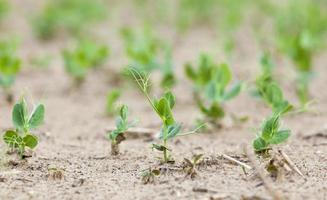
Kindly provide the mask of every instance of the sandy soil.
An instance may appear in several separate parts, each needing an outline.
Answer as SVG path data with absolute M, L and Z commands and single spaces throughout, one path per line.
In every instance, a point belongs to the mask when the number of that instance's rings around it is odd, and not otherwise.
M 162 155 L 150 149 L 151 141 L 147 138 L 141 136 L 135 139 L 128 139 L 121 144 L 121 155 L 114 157 L 110 156 L 110 143 L 105 138 L 105 130 L 114 125 L 114 119 L 104 116 L 105 96 L 108 90 L 114 86 L 112 72 L 127 64 L 117 33 L 106 24 L 99 27 L 98 37 L 105 38 L 111 49 L 112 54 L 104 68 L 91 73 L 86 82 L 79 90 L 70 91 L 71 81 L 64 72 L 60 52 L 61 47 L 68 45 L 67 40 L 62 38 L 43 44 L 34 39 L 23 13 L 10 17 L 16 24 L 7 24 L 9 33 L 24 33 L 20 50 L 20 54 L 24 61 L 23 71 L 19 76 L 13 90 L 17 98 L 25 92 L 32 103 L 42 101 L 46 106 L 46 122 L 37 132 L 41 141 L 32 157 L 17 166 L 2 166 L 0 175 L 0 199 L 158 199 L 272 199 L 253 170 L 247 170 L 246 175 L 241 167 L 222 158 L 222 152 L 246 163 L 250 164 L 248 159 L 244 154 L 243 145 L 250 145 L 255 135 L 255 130 L 270 110 L 261 102 L 254 99 L 246 92 L 225 105 L 227 111 L 241 116 L 245 115 L 250 117 L 246 123 L 237 125 L 230 122 L 229 116 L 224 121 L 225 127 L 212 133 L 201 133 L 177 139 L 170 143 L 176 163 L 172 166 L 160 165 L 156 157 Z M 279 147 L 287 154 L 304 174 L 306 180 L 294 172 L 286 173 L 283 179 L 273 183 L 286 199 L 327 199 L 327 121 L 327 91 L 323 88 L 327 85 L 326 72 L 327 55 L 323 54 L 317 58 L 315 63 L 317 76 L 313 81 L 311 91 L 315 100 L 314 111 L 285 117 L 284 124 L 292 130 L 292 135 L 288 142 Z M 193 103 L 191 86 L 184 76 L 182 65 L 187 61 L 196 61 L 198 53 L 204 51 L 218 52 L 215 34 L 207 30 L 193 30 L 177 40 L 174 46 L 174 57 L 179 83 L 174 90 L 177 95 L 176 117 L 188 130 L 200 114 Z M 237 79 L 252 81 L 255 77 L 258 66 L 257 61 L 258 51 L 249 38 L 240 37 L 240 50 L 231 61 L 233 70 Z M 159 130 L 159 121 L 136 88 L 125 85 L 121 102 L 127 104 L 131 111 L 131 118 L 139 119 L 139 127 L 153 128 Z M 203 153 L 207 162 L 198 169 L 198 176 L 194 179 L 185 176 L 184 172 L 178 170 L 166 169 L 181 166 L 184 158 L 189 158 L 196 153 Z M 28 62 L 29 56 L 51 54 L 55 56 L 48 69 L 42 70 L 32 68 Z M 2 92 L 0 95 L 0 131 L 11 127 L 11 106 L 5 103 Z M 296 103 L 296 98 L 291 84 L 294 77 L 288 74 L 289 68 L 281 69 L 281 82 L 286 90 L 287 97 Z M 139 172 L 150 167 L 162 169 L 162 175 L 154 180 L 152 184 L 143 184 Z M 48 177 L 48 168 L 61 168 L 65 177 L 61 180 L 53 180 Z M 163 30 L 169 39 L 175 35 L 171 30 Z M 4 153 L 0 156 L 2 163 L 6 161 Z

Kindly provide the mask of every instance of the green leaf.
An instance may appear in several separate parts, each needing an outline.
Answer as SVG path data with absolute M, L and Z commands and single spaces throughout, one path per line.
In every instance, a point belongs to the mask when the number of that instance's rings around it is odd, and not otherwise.
M 190 64 L 186 64 L 184 68 L 186 76 L 191 80 L 194 81 L 197 79 L 197 76 L 195 72 Z
M 128 111 L 128 107 L 126 105 L 122 105 L 120 109 L 120 115 L 123 120 L 126 120 L 127 119 Z
M 33 129 L 39 126 L 43 123 L 44 118 L 45 108 L 43 104 L 41 104 L 37 106 L 32 113 L 30 117 L 28 122 L 29 126 L 29 128 Z
M 275 144 L 279 144 L 283 142 L 287 139 L 289 138 L 291 131 L 289 130 L 282 130 L 277 132 L 276 132 L 271 139 L 272 140 L 269 140 L 270 143 Z
M 23 141 L 25 145 L 26 146 L 32 149 L 36 147 L 38 143 L 38 139 L 35 135 L 27 134 L 27 135 L 23 137 Z
M 164 97 L 168 100 L 169 104 L 169 106 L 172 110 L 175 104 L 175 96 L 171 93 L 173 92 L 168 91 L 170 92 L 166 92 L 164 95 Z
M 169 149 L 162 145 L 154 144 L 152 144 L 152 148 L 157 150 L 160 151 L 169 150 Z
M 26 126 L 27 116 L 27 107 L 26 103 L 24 99 L 22 99 L 20 103 L 15 104 L 15 105 L 13 109 L 12 115 L 13 123 L 15 127 L 21 130 Z
M 283 101 L 283 94 L 281 88 L 275 83 L 271 83 L 267 86 L 266 91 L 267 99 L 269 103 L 274 104 L 278 104 Z
M 231 80 L 232 76 L 231 72 L 228 65 L 224 63 L 225 64 L 220 64 L 218 69 L 216 73 L 216 77 L 218 82 L 219 82 L 220 85 L 222 85 L 222 88 L 225 88 Z
M 234 84 L 230 90 L 224 94 L 223 99 L 225 101 L 229 100 L 235 97 L 240 93 L 242 86 L 242 84 L 241 83 L 238 83 Z
M 259 151 L 267 149 L 268 145 L 269 144 L 265 142 L 265 140 L 260 137 L 259 137 L 253 141 L 253 146 L 256 151 Z
M 262 138 L 267 141 L 269 141 L 274 134 L 278 129 L 280 124 L 279 125 L 280 116 L 278 115 L 274 115 L 264 122 L 262 133 Z
M 164 138 L 164 131 L 166 130 L 161 129 L 159 137 L 159 139 L 169 139 L 173 138 L 180 133 L 181 128 L 181 124 L 176 123 L 172 125 L 170 125 L 168 126 L 166 132 L 167 130 L 167 138 Z
M 21 142 L 22 141 L 21 137 L 17 134 L 18 133 L 12 130 L 8 130 L 8 132 L 7 130 L 3 136 L 3 139 L 6 144 L 10 147 L 12 147 L 17 148 Z

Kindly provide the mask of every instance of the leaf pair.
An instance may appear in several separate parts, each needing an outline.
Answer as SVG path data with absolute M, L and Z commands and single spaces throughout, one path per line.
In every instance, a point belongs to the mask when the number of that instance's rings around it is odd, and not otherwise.
M 29 148 L 33 149 L 37 146 L 38 142 L 38 138 L 35 135 L 31 134 L 27 134 L 24 136 L 23 137 L 19 135 L 18 134 L 17 132 L 12 130 L 7 130 L 3 136 L 4 142 L 11 148 L 15 149 L 19 149 L 19 153 L 21 156 L 24 152 L 25 146 L 29 147 Z
M 261 151 L 266 150 L 268 149 L 270 144 L 279 144 L 287 140 L 290 135 L 291 131 L 289 130 L 280 130 L 280 114 L 274 114 L 273 116 L 267 119 L 264 123 L 262 128 L 261 133 L 253 142 L 253 146 L 256 151 Z
M 155 99 L 153 101 L 153 105 L 155 110 L 159 116 L 162 120 L 165 126 L 170 126 L 174 124 L 175 122 L 173 115 L 172 110 L 175 104 L 175 96 L 170 92 L 166 92 L 159 100 Z

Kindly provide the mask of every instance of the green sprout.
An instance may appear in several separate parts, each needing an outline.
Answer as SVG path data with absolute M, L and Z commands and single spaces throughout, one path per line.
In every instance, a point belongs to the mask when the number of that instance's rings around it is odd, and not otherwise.
M 87 74 L 90 69 L 99 67 L 99 66 L 103 65 L 106 59 L 109 55 L 109 50 L 107 46 L 98 44 L 88 40 L 81 40 L 73 50 L 69 50 L 65 49 L 62 54 L 64 60 L 66 72 L 72 77 L 77 85 L 83 82 Z
M 108 132 L 107 137 L 110 141 L 111 139 L 111 154 L 114 155 L 118 155 L 119 153 L 119 144 L 126 139 L 124 135 L 127 130 L 135 125 L 135 122 L 132 123 L 128 122 L 128 118 L 127 120 L 128 114 L 128 108 L 126 105 L 122 105 L 120 109 L 120 115 L 117 119 L 116 122 L 116 129 L 110 132 Z
M 293 62 L 298 74 L 296 89 L 298 97 L 302 105 L 307 104 L 310 98 L 309 91 L 309 84 L 313 74 L 313 61 L 314 57 L 324 46 L 326 38 L 327 26 L 327 15 L 324 9 L 324 6 L 319 3 L 319 1 L 315 1 L 305 0 L 300 2 L 295 0 L 291 0 L 284 7 L 282 6 L 277 9 L 275 24 L 277 45 L 280 51 L 289 57 Z
M 142 32 L 134 31 L 132 29 L 124 28 L 122 29 L 121 33 L 124 40 L 127 55 L 130 60 L 130 66 L 139 71 L 144 73 L 149 74 L 156 70 L 161 72 L 162 76 L 161 85 L 164 89 L 170 88 L 174 86 L 176 82 L 176 79 L 174 75 L 172 57 L 172 49 L 167 45 L 163 44 L 163 42 L 156 38 L 149 28 L 145 27 Z
M 7 42 L 1 41 L 0 44 L 0 85 L 4 90 L 4 91 L 7 95 L 7 101 L 11 103 L 13 100 L 12 94 L 10 90 L 11 87 L 15 81 L 18 72 L 20 71 L 21 61 L 16 55 L 16 45 L 11 42 Z
M 265 53 L 261 58 L 261 63 L 262 71 L 261 75 L 257 78 L 255 83 L 256 85 L 256 95 L 263 99 L 267 105 L 268 104 L 273 110 L 273 112 L 278 112 L 282 114 L 283 114 L 293 109 L 293 106 L 286 100 L 284 98 L 282 90 L 278 84 L 273 79 L 273 75 L 272 71 L 274 66 L 270 56 L 268 55 L 270 54 Z
M 217 65 L 206 55 L 201 55 L 198 70 L 195 70 L 189 63 L 185 67 L 185 71 L 188 78 L 194 83 L 195 93 L 195 98 L 200 111 L 204 114 L 206 119 L 214 125 L 217 121 L 217 120 L 223 118 L 225 114 L 223 107 L 223 103 L 232 99 L 237 96 L 240 92 L 242 88 L 242 84 L 238 82 L 228 88 L 230 82 L 232 78 L 232 74 L 228 65 L 226 64 L 221 64 Z
M 27 103 L 23 97 L 16 105 L 15 103 L 12 113 L 12 118 L 15 130 L 8 130 L 4 133 L 3 138 L 4 142 L 8 145 L 11 150 L 16 150 L 22 159 L 24 158 L 25 148 L 28 147 L 33 150 L 37 145 L 38 143 L 38 137 L 30 132 L 37 128 L 43 123 L 44 119 L 45 108 L 43 104 L 38 104 L 30 114 L 28 111 Z
M 121 95 L 121 91 L 117 89 L 115 89 L 111 90 L 107 95 L 106 102 L 106 111 L 109 116 L 111 116 L 117 113 L 117 101 Z
M 159 116 L 162 122 L 162 126 L 159 135 L 159 139 L 164 142 L 161 144 L 152 144 L 152 148 L 157 150 L 163 152 L 163 163 L 173 162 L 173 158 L 169 155 L 168 151 L 172 151 L 168 147 L 167 142 L 172 139 L 178 136 L 182 136 L 192 134 L 202 127 L 199 127 L 192 131 L 185 133 L 181 133 L 181 128 L 182 128 L 181 124 L 175 121 L 172 110 L 175 105 L 175 97 L 172 92 L 168 91 L 163 94 L 160 98 L 151 99 L 148 93 L 149 83 L 149 77 L 130 67 L 129 71 L 135 80 L 144 95 L 157 115 Z
M 51 0 L 46 2 L 45 6 L 42 9 L 37 15 L 32 18 L 32 26 L 34 31 L 39 38 L 45 40 L 50 39 L 57 35 L 60 30 L 63 30 L 74 35 L 77 35 L 84 32 L 86 30 L 92 25 L 106 18 L 107 13 L 105 5 L 103 1 L 99 0 L 92 1 L 86 0 L 59 0 L 53 1 Z
M 280 126 L 280 119 L 281 115 L 278 113 L 274 113 L 273 115 L 264 121 L 260 134 L 256 136 L 258 137 L 253 141 L 253 147 L 256 152 L 267 152 L 272 144 L 278 144 L 282 143 L 288 139 L 290 135 L 291 131 L 287 129 L 281 129 Z

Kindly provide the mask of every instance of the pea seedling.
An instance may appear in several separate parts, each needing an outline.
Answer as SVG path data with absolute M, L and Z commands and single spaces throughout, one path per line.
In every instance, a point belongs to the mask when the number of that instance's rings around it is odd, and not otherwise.
M 104 64 L 105 61 L 109 54 L 109 50 L 106 46 L 98 44 L 88 40 L 81 40 L 77 45 L 75 49 L 69 50 L 65 49 L 62 53 L 65 65 L 66 72 L 72 77 L 77 85 L 83 82 L 89 70 L 89 69 L 98 67 Z
M 111 154 L 114 155 L 118 155 L 119 153 L 119 149 L 118 145 L 123 141 L 125 140 L 125 138 L 124 134 L 130 127 L 134 126 L 135 122 L 131 123 L 129 123 L 127 119 L 128 115 L 128 107 L 124 105 L 120 107 L 120 116 L 117 118 L 116 123 L 116 129 L 112 131 L 107 134 L 107 138 L 111 140 Z
M 176 81 L 173 70 L 172 55 L 171 49 L 169 46 L 165 45 L 158 39 L 153 36 L 153 34 L 148 27 L 145 27 L 143 32 L 139 32 L 126 28 L 121 31 L 125 44 L 126 53 L 130 60 L 130 65 L 136 70 L 140 71 L 144 73 L 149 74 L 158 69 L 162 74 L 161 86 L 165 89 L 170 88 L 174 86 Z
M 235 83 L 229 90 L 227 87 L 231 81 L 232 75 L 228 65 L 224 64 L 216 65 L 208 56 L 202 55 L 200 58 L 200 63 L 198 71 L 195 71 L 190 65 L 186 65 L 185 70 L 187 75 L 193 82 L 195 86 L 195 97 L 197 104 L 201 111 L 205 116 L 211 123 L 215 124 L 217 120 L 223 118 L 225 114 L 222 104 L 223 103 L 236 97 L 240 92 L 242 87 L 242 83 Z
M 112 115 L 116 114 L 118 109 L 117 109 L 116 105 L 117 107 L 117 101 L 121 95 L 121 91 L 117 89 L 115 89 L 111 90 L 107 95 L 106 104 L 106 110 L 107 114 L 111 116 Z
M 11 94 L 10 88 L 13 84 L 17 75 L 17 74 L 20 70 L 21 60 L 15 55 L 16 45 L 11 42 L 6 42 L 2 41 L 1 43 L 0 41 L 0 85 L 4 90 L 4 91 L 7 95 L 7 100 L 10 104 L 13 100 L 12 93 Z
M 148 168 L 150 169 L 143 170 L 140 174 L 142 178 L 142 181 L 144 184 L 151 183 L 154 181 L 155 177 L 159 176 L 160 174 L 160 170 L 154 169 Z
M 60 30 L 64 30 L 74 35 L 77 35 L 84 32 L 89 26 L 106 18 L 106 8 L 101 1 L 96 0 L 92 2 L 88 0 L 57 0 L 55 1 L 48 1 L 42 9 L 40 13 L 35 16 L 32 21 L 32 26 L 37 36 L 41 39 L 45 40 L 50 39 L 57 35 Z
M 185 166 L 183 167 L 187 175 L 191 177 L 191 179 L 195 178 L 195 177 L 197 174 L 196 166 L 200 164 L 201 160 L 201 159 L 203 156 L 203 154 L 197 154 L 193 156 L 191 160 L 190 160 L 186 158 L 184 158 L 185 164 Z
M 293 62 L 298 74 L 296 89 L 297 94 L 302 105 L 305 105 L 309 100 L 309 84 L 312 77 L 313 67 L 313 63 L 312 63 L 314 56 L 324 45 L 326 37 L 325 37 L 327 30 L 327 16 L 323 6 L 319 2 L 305 1 L 300 2 L 292 0 L 286 6 L 276 9 L 278 11 L 276 15 L 277 17 L 275 21 L 277 46 L 279 47 L 280 51 L 289 57 Z
M 44 118 L 45 108 L 43 104 L 40 104 L 35 107 L 33 111 L 29 115 L 27 104 L 23 97 L 16 105 L 15 103 L 12 113 L 12 118 L 15 130 L 8 130 L 4 133 L 3 138 L 4 142 L 8 145 L 11 150 L 16 150 L 22 159 L 24 158 L 25 148 L 28 147 L 33 150 L 38 144 L 38 139 L 35 135 L 30 132 L 40 126 L 43 122 Z
M 272 144 L 279 144 L 285 141 L 289 138 L 291 131 L 287 129 L 280 129 L 280 119 L 281 115 L 278 113 L 274 113 L 273 115 L 264 121 L 263 126 L 261 130 L 259 135 L 257 135 L 257 137 L 253 142 L 253 147 L 256 152 L 267 152 Z
M 196 132 L 200 127 L 192 131 L 185 133 L 181 133 L 181 124 L 175 121 L 172 110 L 175 104 L 175 97 L 172 92 L 169 91 L 163 94 L 160 98 L 156 99 L 157 98 L 151 99 L 148 93 L 149 81 L 149 77 L 130 67 L 129 71 L 135 80 L 144 95 L 157 115 L 159 116 L 162 122 L 162 127 L 159 134 L 159 139 L 163 140 L 163 144 L 153 144 L 152 147 L 157 150 L 163 152 L 163 163 L 173 162 L 172 157 L 168 153 L 169 149 L 167 144 L 168 140 L 172 139 L 178 136 L 182 136 L 192 134 Z

